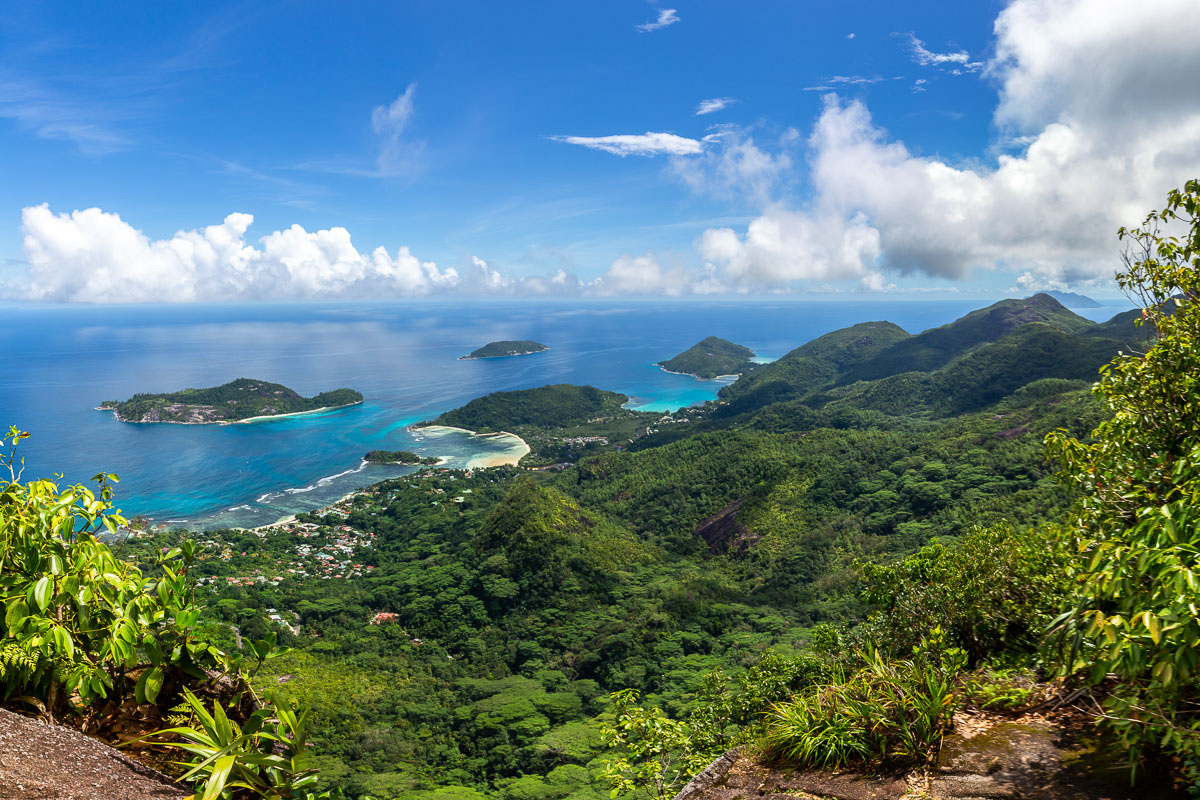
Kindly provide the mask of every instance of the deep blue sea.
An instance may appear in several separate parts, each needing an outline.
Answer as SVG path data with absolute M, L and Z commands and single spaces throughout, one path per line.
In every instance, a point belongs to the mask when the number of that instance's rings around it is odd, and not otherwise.
M 407 467 L 364 465 L 360 457 L 370 449 L 403 449 L 450 458 L 449 466 L 461 466 L 503 445 L 495 440 L 458 434 L 433 437 L 407 432 L 406 427 L 490 392 L 559 383 L 589 384 L 630 395 L 632 408 L 668 410 L 713 399 L 722 383 L 666 373 L 652 365 L 712 334 L 750 347 L 771 359 L 821 334 L 862 321 L 887 319 L 914 333 L 951 321 L 987 301 L 748 301 L 589 301 L 429 302 L 100 307 L 0 305 L 0 427 L 14 425 L 33 434 L 20 448 L 26 460 L 25 478 L 62 476 L 66 482 L 84 481 L 101 471 L 118 473 L 117 502 L 124 512 L 193 527 L 266 524 L 287 514 L 318 507 L 362 486 L 413 470 Z M 366 396 L 362 405 L 317 415 L 226 426 L 122 423 L 94 407 L 103 400 L 222 384 L 241 376 L 283 383 L 306 396 L 340 387 L 356 388 Z M 514 358 L 462 361 L 457 358 L 489 341 L 530 338 L 550 346 L 548 352 Z M 1129 305 L 1077 312 L 1103 321 Z

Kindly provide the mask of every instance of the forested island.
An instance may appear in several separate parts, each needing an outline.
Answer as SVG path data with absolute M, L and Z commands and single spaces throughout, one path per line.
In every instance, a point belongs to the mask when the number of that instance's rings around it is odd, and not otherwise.
M 363 396 L 355 390 L 343 388 L 321 393 L 307 399 L 284 385 L 254 379 L 240 378 L 222 386 L 160 394 L 140 393 L 124 401 L 103 401 L 97 409 L 113 411 L 116 419 L 123 422 L 147 423 L 226 424 L 267 417 L 275 417 L 350 406 L 363 402 Z
M 821 780 L 892 782 L 877 797 L 1023 796 L 1042 798 L 1178 798 L 1200 786 L 1200 703 L 1195 652 L 1200 636 L 1200 527 L 1192 500 L 1200 490 L 1200 410 L 1195 391 L 1200 344 L 1200 221 L 1192 216 L 1192 234 L 1175 250 L 1154 248 L 1154 227 L 1136 233 L 1149 256 L 1119 275 L 1147 304 L 1099 324 L 1077 316 L 1046 294 L 995 303 L 938 328 L 912 334 L 889 322 L 866 322 L 826 334 L 739 378 L 706 406 L 653 415 L 623 409 L 625 395 L 588 386 L 557 385 L 480 397 L 434 421 L 478 430 L 521 430 L 567 447 L 581 429 L 610 440 L 544 468 L 433 469 L 377 484 L 327 508 L 258 531 L 151 532 L 122 544 L 123 572 L 106 546 L 72 533 L 105 509 L 55 486 L 9 486 L 0 517 L 51 519 L 45 526 L 11 524 L 16 540 L 4 580 L 7 688 L 66 716 L 126 696 L 136 708 L 218 729 L 229 715 L 248 731 L 221 768 L 259 777 L 277 736 L 303 750 L 310 732 L 322 789 L 391 800 L 579 800 L 669 798 L 716 757 L 742 744 L 740 767 L 814 778 L 790 796 L 830 796 Z M 198 669 L 231 670 L 267 703 L 260 713 L 181 693 Z M 101 574 L 140 602 L 136 616 L 104 600 Z M 1170 199 L 1180 218 L 1200 207 L 1200 183 Z M 72 572 L 60 580 L 29 566 L 45 561 Z M 296 707 L 310 710 L 311 728 L 296 731 Z M 949 773 L 971 792 L 943 792 Z M 1117 776 L 1098 790 L 1082 779 Z M 1069 764 L 1058 745 L 1075 737 Z M 293 761 L 269 761 L 286 778 Z
M 545 351 L 549 349 L 546 345 L 529 340 L 503 340 L 489 343 L 460 358 L 459 360 L 467 360 L 526 355 Z
M 399 451 L 371 450 L 364 455 L 363 460 L 369 463 L 415 465 L 437 465 L 441 459 L 434 457 L 424 457 L 410 451 Z
M 751 349 L 711 335 L 673 358 L 655 364 L 667 371 L 690 375 L 703 379 L 712 379 L 717 377 L 737 375 L 748 371 L 756 366 L 751 360 L 756 355 Z
M 1062 291 L 1046 291 L 1047 294 L 1060 302 L 1064 307 L 1071 308 L 1102 308 L 1102 304 L 1087 296 L 1077 293 Z

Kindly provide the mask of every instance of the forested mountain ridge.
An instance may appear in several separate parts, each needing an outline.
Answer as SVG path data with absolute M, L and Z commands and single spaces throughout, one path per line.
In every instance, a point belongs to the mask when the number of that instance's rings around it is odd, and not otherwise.
M 816 359 L 829 364 L 841 372 L 871 359 L 898 342 L 908 339 L 910 335 L 897 325 L 886 321 L 860 323 L 822 335 L 796 348 L 783 356 L 780 360 L 805 357 Z
M 995 341 L 1029 323 L 1041 322 L 1069 333 L 1080 334 L 1096 324 L 1071 312 L 1047 294 L 1041 293 L 1028 298 L 1003 300 L 985 308 L 976 310 L 949 324 L 928 330 L 898 342 L 882 351 L 873 358 L 855 366 L 838 378 L 841 383 L 880 378 L 909 371 L 931 371 L 945 365 L 953 358 L 983 343 Z
M 1039 294 L 1024 300 L 1006 300 L 970 313 L 952 323 L 911 337 L 892 323 L 864 323 L 826 335 L 796 349 L 722 390 L 721 398 L 725 405 L 715 413 L 719 417 L 735 417 L 775 403 L 798 400 L 815 409 L 834 402 L 836 407 L 887 411 L 892 414 L 938 416 L 982 408 L 1025 384 L 1044 378 L 1088 379 L 1131 340 L 1145 341 L 1145 331 L 1133 327 L 1136 312 L 1125 312 L 1100 325 L 1073 314 L 1047 295 Z

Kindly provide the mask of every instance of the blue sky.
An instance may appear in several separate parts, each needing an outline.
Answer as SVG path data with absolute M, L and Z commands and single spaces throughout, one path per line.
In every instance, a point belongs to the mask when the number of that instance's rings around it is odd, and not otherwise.
M 829 294 L 1026 293 L 1041 288 L 1072 288 L 1112 296 L 1116 225 L 1134 223 L 1171 188 L 1200 172 L 1198 91 L 1161 70 L 1196 75 L 1197 6 L 1189 0 L 1155 0 L 1130 11 L 1109 0 L 1017 0 L 1011 3 L 861 2 L 645 3 L 616 0 L 603 3 L 46 3 L 6 5 L 0 19 L 0 291 L 12 298 L 93 302 L 268 299 L 443 294 Z M 1131 122 L 1120 93 L 1148 79 L 1154 107 L 1142 123 Z M 1165 134 L 1158 119 L 1169 114 L 1183 123 Z

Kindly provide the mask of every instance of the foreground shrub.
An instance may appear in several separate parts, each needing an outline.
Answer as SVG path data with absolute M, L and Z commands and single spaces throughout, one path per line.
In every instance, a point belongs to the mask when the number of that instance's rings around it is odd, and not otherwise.
M 198 784 L 202 799 L 263 797 L 275 800 L 318 800 L 310 790 L 317 772 L 309 766 L 307 713 L 269 696 L 265 701 L 253 696 L 240 656 L 228 656 L 202 635 L 202 610 L 195 597 L 195 583 L 186 575 L 197 553 L 191 540 L 166 553 L 156 565 L 161 574 L 149 577 L 131 563 L 119 560 L 98 536 L 117 533 L 126 521 L 112 506 L 112 474 L 96 475 L 97 491 L 79 484 L 62 489 L 50 480 L 23 481 L 16 448 L 29 434 L 10 427 L 0 461 L 9 477 L 0 482 L 0 687 L 0 701 L 14 698 L 37 707 L 47 717 L 96 715 L 102 700 L 119 701 L 131 693 L 138 704 L 157 705 L 162 712 L 176 699 L 184 700 L 167 718 L 177 725 L 153 735 L 178 735 L 184 742 L 159 742 L 188 752 L 183 779 Z M 249 644 L 254 660 L 251 673 L 282 652 L 273 634 Z M 225 695 L 213 700 L 211 713 L 189 687 L 210 686 L 225 673 L 234 676 Z M 239 723 L 240 712 L 248 705 L 254 709 Z
M 1083 443 L 1060 431 L 1047 437 L 1047 443 L 1060 460 L 1062 477 L 1083 493 L 1068 534 L 1080 557 L 1072 576 L 1076 589 L 1070 609 L 1056 622 L 1055 631 L 1069 670 L 1083 668 L 1095 683 L 1114 673 L 1120 684 L 1105 703 L 1105 718 L 1135 758 L 1150 749 L 1161 749 L 1183 761 L 1194 786 L 1200 787 L 1200 500 L 1200 305 L 1200 180 L 1170 193 L 1167 208 L 1149 215 L 1140 229 L 1120 231 L 1134 244 L 1118 283 L 1142 302 L 1144 322 L 1158 337 L 1145 355 L 1125 354 L 1106 368 L 1095 393 L 1113 414 Z M 1181 236 L 1165 236 L 1159 227 L 1182 230 Z
M 868 763 L 895 766 L 919 766 L 936 758 L 944 734 L 950 729 L 956 701 L 956 679 L 965 662 L 965 654 L 958 648 L 944 648 L 944 633 L 935 630 L 932 637 L 916 648 L 912 660 L 886 660 L 877 650 L 865 654 L 866 665 L 843 681 L 815 687 L 770 711 L 761 745 L 765 758 L 811 767 L 837 767 Z
M 927 545 L 918 553 L 892 565 L 863 564 L 864 598 L 876 609 L 871 618 L 870 635 L 894 654 L 905 654 L 934 628 L 942 628 L 952 644 L 966 650 L 971 665 L 1002 656 L 1019 659 L 1037 651 L 1047 625 L 1063 608 L 1069 588 L 1066 577 L 1067 564 L 1075 557 L 1055 530 L 1019 529 L 1003 525 L 976 529 L 956 543 Z
M 138 703 L 155 703 L 161 693 L 176 694 L 185 681 L 204 681 L 207 670 L 225 671 L 230 666 L 227 657 L 200 634 L 200 610 L 194 599 L 194 584 L 185 576 L 196 552 L 191 541 L 165 554 L 159 563 L 161 576 L 145 576 L 135 565 L 117 559 L 98 535 L 115 532 L 126 522 L 111 506 L 113 474 L 96 475 L 96 491 L 79 484 L 62 489 L 48 479 L 22 483 L 15 448 L 28 434 L 12 428 L 5 438 L 8 448 L 3 460 L 10 476 L 0 483 L 0 598 L 5 609 L 0 627 L 0 700 L 19 696 L 38 706 L 50 718 L 69 712 L 80 713 L 101 699 L 121 699 L 132 691 Z

